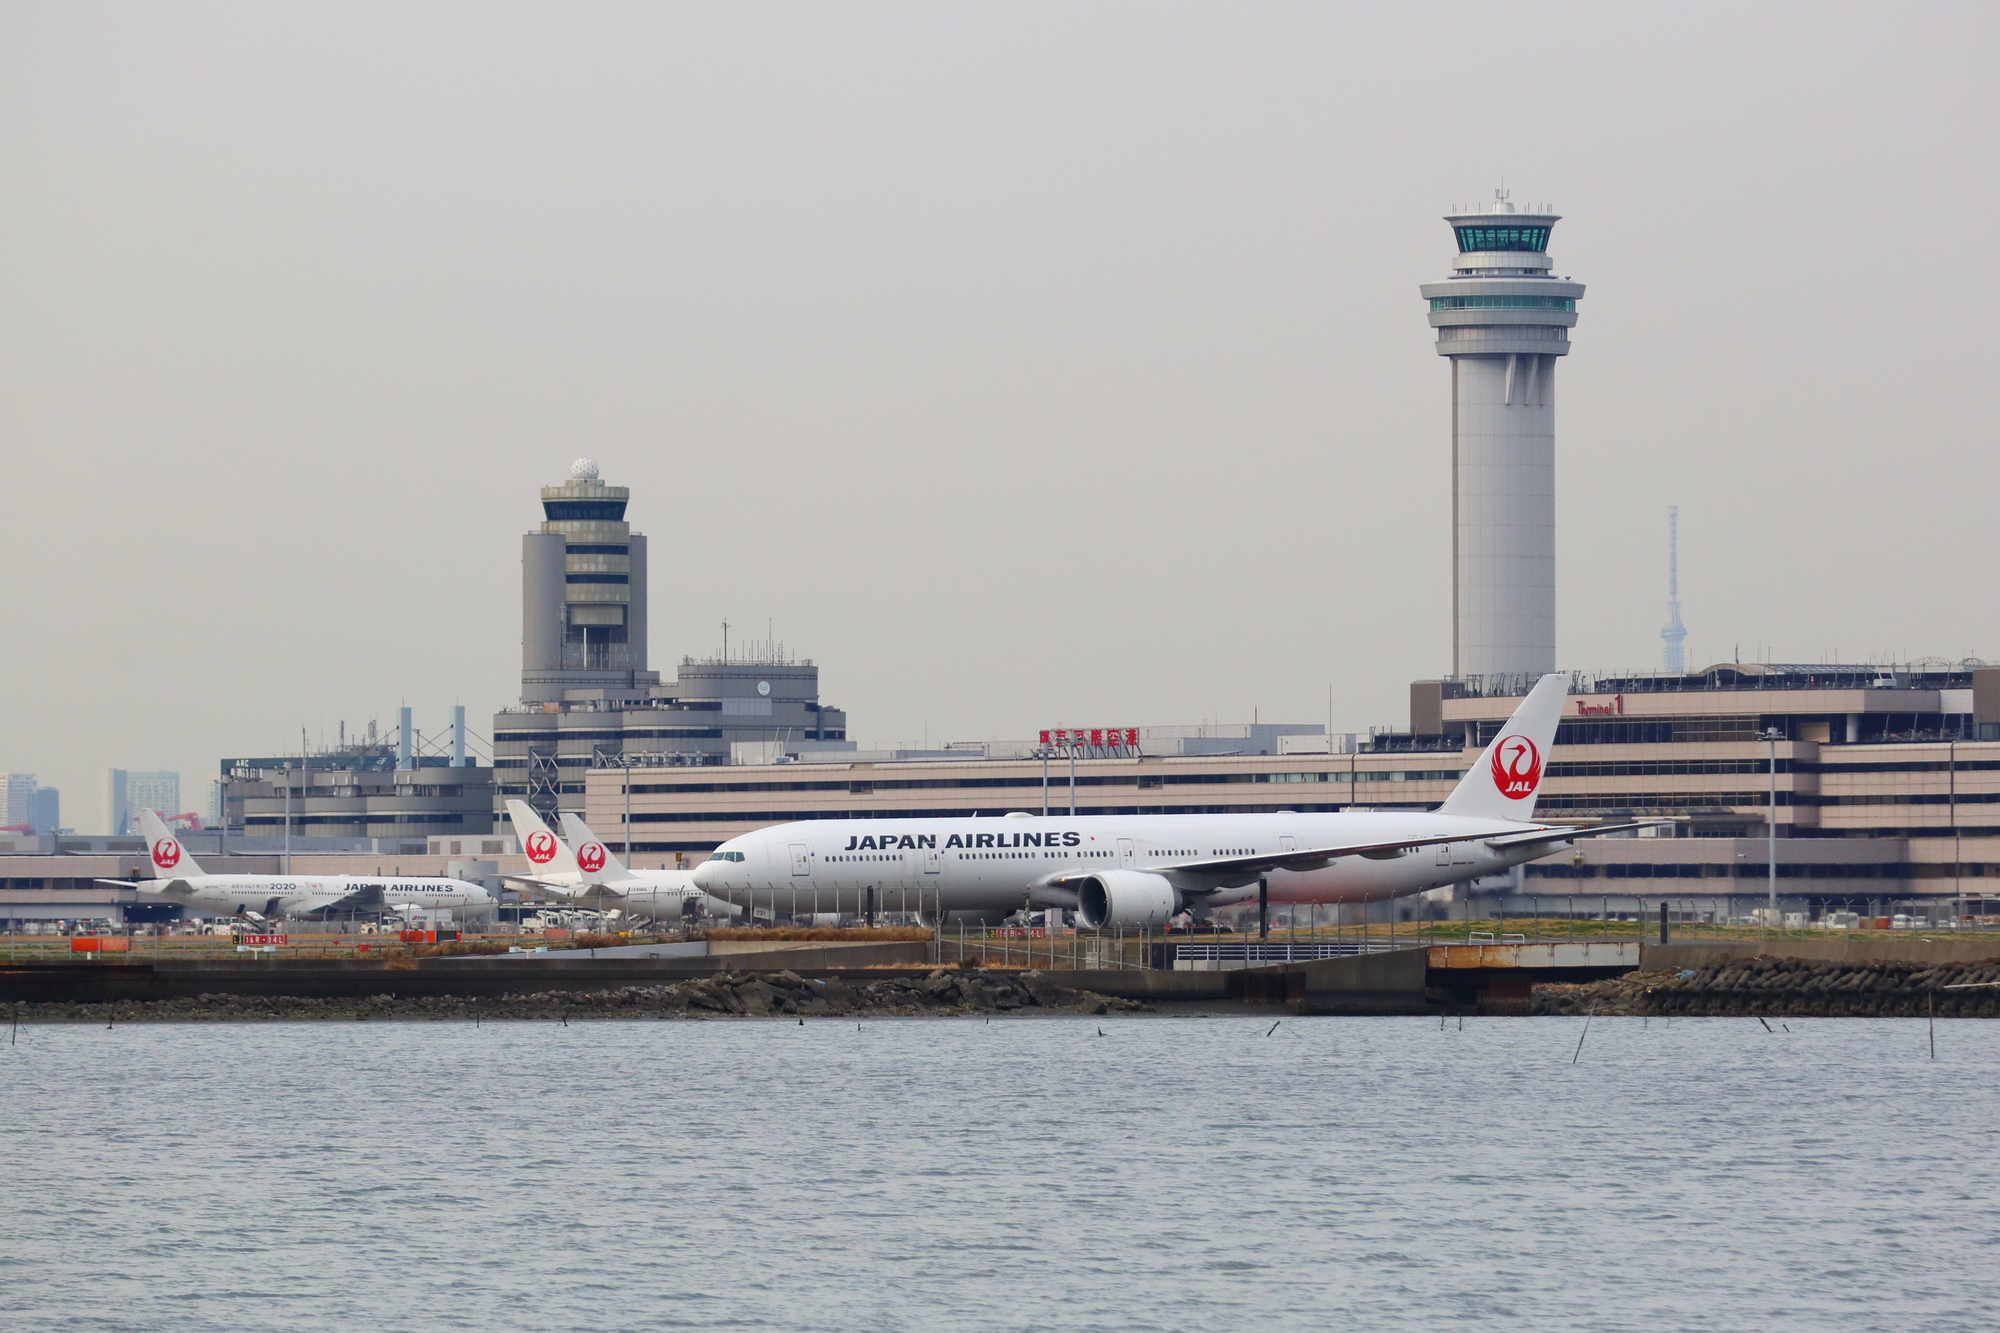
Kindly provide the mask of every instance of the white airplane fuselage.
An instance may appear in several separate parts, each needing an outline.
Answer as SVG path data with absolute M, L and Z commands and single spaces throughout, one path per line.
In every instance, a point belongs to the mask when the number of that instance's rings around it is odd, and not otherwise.
M 692 873 L 703 891 L 742 906 L 790 911 L 854 911 L 871 905 L 876 911 L 989 911 L 1031 906 L 1075 906 L 1076 894 L 1049 881 L 1083 872 L 1126 870 L 1161 874 L 1194 906 L 1219 906 L 1256 898 L 1260 874 L 1200 874 L 1174 869 L 1184 863 L 1329 847 L 1454 838 L 1445 844 L 1331 859 L 1319 868 L 1262 871 L 1271 903 L 1371 903 L 1485 875 L 1564 849 L 1565 842 L 1512 848 L 1489 845 L 1489 839 L 1549 829 L 1538 823 L 1422 812 L 1340 812 L 1219 815 L 1049 816 L 805 821 L 765 828 L 730 840 Z
M 133 889 L 179 902 L 196 915 L 233 916 L 249 911 L 265 916 L 292 916 L 324 909 L 367 889 L 381 888 L 380 908 L 386 910 L 403 907 L 449 908 L 475 915 L 491 909 L 495 901 L 482 886 L 452 879 L 355 876 L 273 876 L 242 874 L 207 874 L 133 881 Z

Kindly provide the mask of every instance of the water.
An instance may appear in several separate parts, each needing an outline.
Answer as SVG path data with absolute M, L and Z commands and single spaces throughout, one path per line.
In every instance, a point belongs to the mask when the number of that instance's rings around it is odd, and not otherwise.
M 2000 1023 L 1942 1022 L 1932 1064 L 1922 1021 L 1798 1020 L 1770 1035 L 1754 1020 L 1597 1019 L 1574 1067 L 1579 1019 L 1469 1019 L 1463 1032 L 1422 1019 L 1288 1019 L 1267 1039 L 1269 1020 L 1141 1018 L 865 1021 L 287 1024 L 32 1028 L 0 1054 L 0 1134 L 7 1174 L 0 1228 L 0 1327 L 50 1329 L 1410 1329 L 1989 1329 L 2000 1323 L 1995 1073 L 2000 1070 Z

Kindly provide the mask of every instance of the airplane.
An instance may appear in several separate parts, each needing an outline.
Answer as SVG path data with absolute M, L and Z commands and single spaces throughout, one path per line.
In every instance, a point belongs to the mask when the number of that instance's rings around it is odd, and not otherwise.
M 476 916 L 492 911 L 496 900 L 480 885 L 448 878 L 391 876 L 210 874 L 203 871 L 154 811 L 142 808 L 138 816 L 147 841 L 149 878 L 96 881 L 177 902 L 197 916 L 240 916 L 253 921 L 342 910 L 449 908 Z
M 677 919 L 686 914 L 691 902 L 714 916 L 740 915 L 742 910 L 706 896 L 694 883 L 692 870 L 634 869 L 626 867 L 576 814 L 565 812 L 560 816 L 567 839 L 556 835 L 524 801 L 508 800 L 507 808 L 525 856 L 538 870 L 532 875 L 505 875 L 510 880 L 533 885 L 549 893 L 594 907 L 615 907 L 655 918 Z
M 727 840 L 693 872 L 695 884 L 716 898 L 784 913 L 917 911 L 923 919 L 998 921 L 1017 909 L 1056 908 L 1075 911 L 1087 927 L 1160 927 L 1184 911 L 1200 921 L 1213 909 L 1259 899 L 1278 904 L 1378 902 L 1482 876 L 1567 849 L 1578 838 L 1647 826 L 1660 820 L 1580 829 L 1534 822 L 1533 810 L 1568 688 L 1565 675 L 1544 675 L 1436 811 L 1233 814 L 966 817 L 805 821 L 772 826 Z

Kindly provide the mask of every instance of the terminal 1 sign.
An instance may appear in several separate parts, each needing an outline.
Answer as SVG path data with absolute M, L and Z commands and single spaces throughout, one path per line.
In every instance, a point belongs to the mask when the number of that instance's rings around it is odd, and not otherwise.
M 1044 747 L 1073 750 L 1094 749 L 1137 751 L 1139 742 L 1136 728 L 1089 728 L 1085 729 L 1044 729 L 1039 732 L 1039 743 Z

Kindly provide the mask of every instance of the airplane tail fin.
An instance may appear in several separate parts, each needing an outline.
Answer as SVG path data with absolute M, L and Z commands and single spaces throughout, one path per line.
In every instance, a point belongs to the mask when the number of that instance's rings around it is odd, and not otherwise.
M 587 876 L 598 877 L 608 881 L 627 878 L 629 873 L 623 864 L 577 815 L 564 811 L 560 816 L 564 832 L 572 847 L 579 867 Z
M 1540 679 L 1437 812 L 1443 814 L 1530 821 L 1568 691 L 1568 676 L 1550 673 Z
M 579 868 L 574 854 L 525 802 L 508 799 L 506 806 L 524 855 L 535 870 L 544 873 L 577 872 Z
M 142 831 L 146 839 L 148 854 L 148 877 L 156 879 L 178 879 L 205 874 L 185 851 L 178 839 L 166 826 L 155 811 L 142 808 L 138 813 Z

